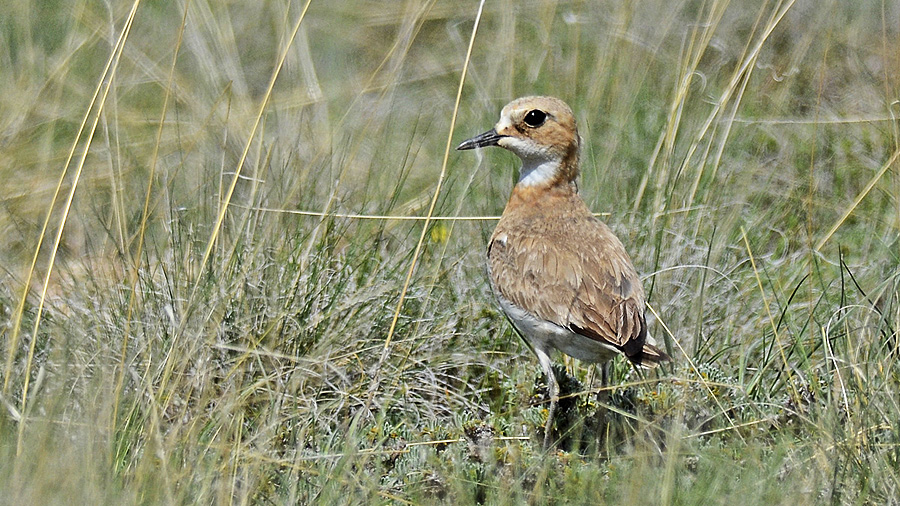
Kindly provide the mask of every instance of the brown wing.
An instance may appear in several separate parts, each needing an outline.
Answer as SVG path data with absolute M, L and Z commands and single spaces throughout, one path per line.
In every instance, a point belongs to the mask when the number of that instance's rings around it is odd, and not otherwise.
M 556 221 L 546 215 L 512 231 L 500 223 L 491 240 L 488 253 L 493 287 L 504 297 L 537 316 L 590 338 L 616 346 L 634 361 L 640 362 L 646 336 L 643 290 L 636 272 L 623 246 L 606 225 L 588 214 L 584 216 L 568 215 Z

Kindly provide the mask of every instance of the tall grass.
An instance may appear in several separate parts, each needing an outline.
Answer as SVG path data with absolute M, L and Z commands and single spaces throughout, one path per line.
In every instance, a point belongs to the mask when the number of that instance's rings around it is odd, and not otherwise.
M 487 2 L 468 62 L 465 58 L 478 6 L 447 2 L 148 2 L 118 5 L 80 0 L 73 2 L 1 3 L 0 86 L 0 268 L 0 386 L 0 501 L 7 503 L 547 503 L 896 503 L 900 484 L 898 332 L 900 325 L 900 199 L 898 97 L 900 93 L 900 7 L 889 2 Z M 536 362 L 494 306 L 483 268 L 483 247 L 515 179 L 516 159 L 506 152 L 449 154 L 443 186 L 435 192 L 448 142 L 486 130 L 509 99 L 525 94 L 553 94 L 573 105 L 586 146 L 580 192 L 622 238 L 646 281 L 655 335 L 676 359 L 672 368 L 645 377 L 617 360 L 607 403 L 601 403 L 592 367 L 557 356 L 568 373 L 554 450 L 544 453 L 537 441 L 546 416 L 546 386 Z M 468 71 L 458 112 L 453 105 L 464 65 Z M 434 195 L 434 220 L 422 229 Z

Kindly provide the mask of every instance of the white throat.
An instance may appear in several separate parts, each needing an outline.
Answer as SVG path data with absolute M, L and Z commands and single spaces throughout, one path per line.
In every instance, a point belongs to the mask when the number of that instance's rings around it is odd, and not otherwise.
M 520 171 L 520 177 L 517 185 L 528 186 L 536 186 L 546 184 L 554 179 L 560 167 L 560 160 L 537 158 L 528 158 L 523 160 L 523 165 Z
M 522 161 L 518 185 L 527 186 L 536 186 L 546 184 L 553 181 L 560 167 L 561 160 L 551 155 L 546 146 L 542 146 L 532 140 L 511 136 L 506 136 L 499 141 L 498 145 L 515 153 Z M 498 128 L 503 128 L 502 125 L 498 123 Z

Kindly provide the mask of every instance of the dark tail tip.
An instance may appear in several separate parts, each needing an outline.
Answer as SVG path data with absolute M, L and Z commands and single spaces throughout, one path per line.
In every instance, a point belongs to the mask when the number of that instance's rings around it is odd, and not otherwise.
M 657 347 L 649 344 L 645 343 L 641 350 L 641 352 L 632 356 L 628 357 L 634 364 L 646 368 L 655 368 L 664 362 L 672 362 L 673 360 L 669 355 Z

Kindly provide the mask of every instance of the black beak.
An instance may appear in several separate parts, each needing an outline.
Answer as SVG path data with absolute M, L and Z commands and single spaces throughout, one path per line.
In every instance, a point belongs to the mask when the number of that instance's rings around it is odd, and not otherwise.
M 505 137 L 497 133 L 496 129 L 492 129 L 488 131 L 462 142 L 456 149 L 459 150 L 468 150 L 482 147 L 497 146 L 500 139 Z

